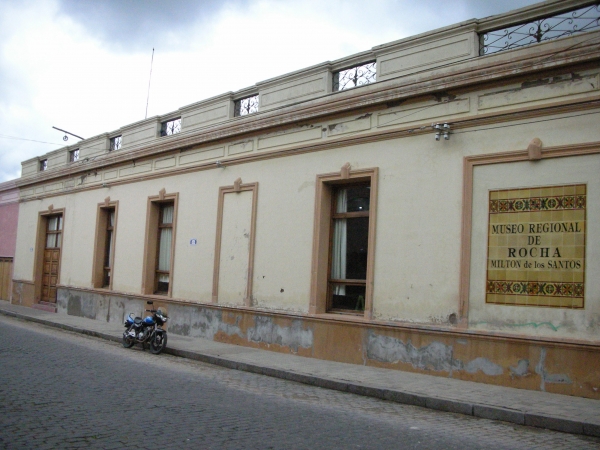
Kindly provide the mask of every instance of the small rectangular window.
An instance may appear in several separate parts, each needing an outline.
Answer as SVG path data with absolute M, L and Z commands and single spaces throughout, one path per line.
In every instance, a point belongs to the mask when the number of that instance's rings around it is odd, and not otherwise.
M 160 136 L 167 136 L 176 134 L 180 133 L 181 129 L 181 118 L 177 118 L 169 121 L 163 122 L 161 125 L 161 129 Z
M 246 115 L 258 112 L 259 100 L 259 95 L 257 94 L 255 95 L 236 100 L 234 103 L 234 117 Z
M 69 162 L 75 162 L 79 160 L 79 149 L 77 149 L 69 151 Z
M 122 136 L 120 135 L 118 136 L 116 136 L 110 139 L 110 146 L 109 151 L 115 151 L 121 149 L 122 143 Z
M 61 248 L 62 225 L 63 221 L 62 215 L 55 215 L 53 216 L 49 216 L 47 220 L 46 241 L 46 248 Z
M 335 72 L 333 73 L 333 91 L 339 91 L 348 89 L 376 82 L 376 62 L 373 61 Z
M 48 167 L 48 160 L 46 159 L 42 160 L 40 160 L 39 165 L 39 171 L 46 171 Z
M 171 249 L 173 233 L 174 203 L 170 202 L 160 204 L 158 241 L 157 250 L 156 272 L 155 283 L 155 293 L 164 294 L 168 293 L 169 289 L 171 265 Z

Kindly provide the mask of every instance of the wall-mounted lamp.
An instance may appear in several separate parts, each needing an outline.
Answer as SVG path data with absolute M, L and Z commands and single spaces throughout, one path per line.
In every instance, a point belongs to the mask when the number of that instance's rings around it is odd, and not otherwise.
M 438 141 L 440 140 L 441 136 L 443 136 L 444 140 L 449 140 L 450 136 L 450 126 L 447 122 L 443 124 L 433 124 L 432 127 L 434 129 L 435 133 L 435 140 Z
M 216 161 L 216 166 L 220 168 L 224 168 L 226 166 L 219 160 Z

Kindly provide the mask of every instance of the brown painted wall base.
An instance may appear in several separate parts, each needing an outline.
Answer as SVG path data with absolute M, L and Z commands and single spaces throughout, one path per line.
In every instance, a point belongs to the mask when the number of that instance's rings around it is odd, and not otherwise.
M 11 303 L 29 307 L 33 307 L 34 303 L 35 292 L 34 283 L 29 281 L 17 280 L 13 280 L 12 285 L 12 296 Z
M 488 335 L 452 328 L 433 329 L 344 321 L 327 317 L 304 316 L 224 307 L 216 305 L 167 302 L 154 298 L 155 306 L 167 309 L 169 317 L 168 329 L 170 333 L 316 358 L 427 374 L 498 385 L 600 399 L 600 346 L 536 340 L 511 336 Z M 73 315 L 112 322 L 120 322 L 131 312 L 141 316 L 149 298 L 141 296 L 128 296 L 106 291 L 58 287 L 58 313 Z

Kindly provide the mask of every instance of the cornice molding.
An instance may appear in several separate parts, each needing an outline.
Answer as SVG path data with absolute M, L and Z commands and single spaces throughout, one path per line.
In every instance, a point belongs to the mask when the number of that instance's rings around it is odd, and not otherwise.
M 169 151 L 182 150 L 223 140 L 240 139 L 246 135 L 255 134 L 272 129 L 315 120 L 330 116 L 361 112 L 391 102 L 397 102 L 442 92 L 464 90 L 477 86 L 480 90 L 484 86 L 542 72 L 591 63 L 595 65 L 600 61 L 600 32 L 589 32 L 575 37 L 511 51 L 476 58 L 443 68 L 429 69 L 424 72 L 376 83 L 359 88 L 327 95 L 301 103 L 258 113 L 236 120 L 198 130 L 171 136 L 130 151 L 117 152 L 82 165 L 67 167 L 37 174 L 31 177 L 16 180 L 17 187 L 21 187 L 88 172 L 134 160 L 155 156 Z
M 388 130 L 379 130 L 352 136 L 341 137 L 311 144 L 299 144 L 279 150 L 268 151 L 218 160 L 224 165 L 230 166 L 282 157 L 326 150 L 341 147 L 415 136 L 433 133 L 429 122 Z M 453 130 L 459 130 L 494 124 L 498 124 L 528 119 L 596 109 L 600 109 L 600 94 L 591 98 L 559 102 L 550 105 L 529 107 L 493 113 L 449 121 Z M 219 168 L 215 161 L 209 161 L 190 167 L 177 167 L 157 173 L 146 174 L 121 180 L 111 181 L 109 185 L 114 186 L 170 176 L 206 170 L 215 170 Z M 19 201 L 23 202 L 72 193 L 105 188 L 101 184 L 74 188 L 66 192 L 55 192 L 33 196 Z M 598 146 L 597 142 L 586 144 L 576 144 L 580 147 L 589 145 Z

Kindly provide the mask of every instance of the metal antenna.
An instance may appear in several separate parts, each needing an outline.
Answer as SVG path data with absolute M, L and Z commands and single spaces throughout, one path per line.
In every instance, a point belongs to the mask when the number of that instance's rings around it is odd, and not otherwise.
M 147 102 L 146 109 L 145 120 L 147 117 L 148 106 L 149 100 L 149 96 L 150 86 L 152 71 L 153 60 L 154 52 L 154 47 L 152 50 L 152 54 L 151 63 L 149 80 L 147 96 Z

